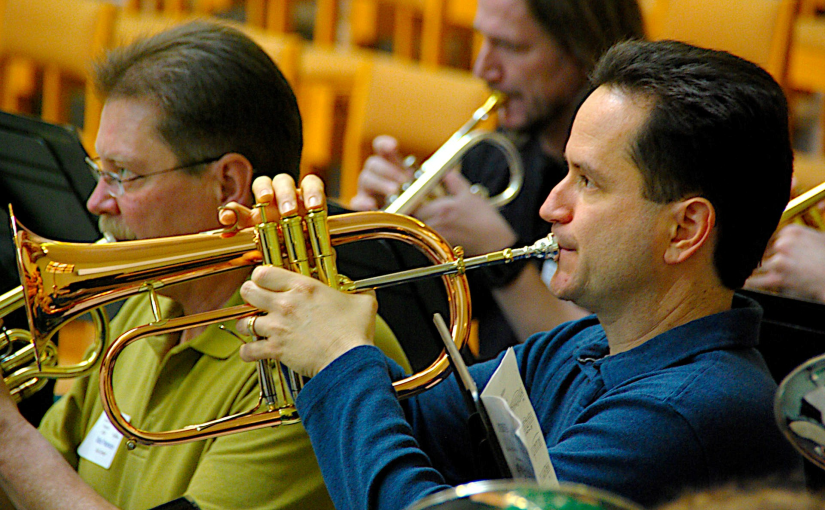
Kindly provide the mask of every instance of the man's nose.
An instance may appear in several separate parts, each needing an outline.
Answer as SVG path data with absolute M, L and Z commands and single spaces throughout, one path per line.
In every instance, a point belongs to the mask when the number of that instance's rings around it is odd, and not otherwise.
M 97 215 L 106 214 L 117 214 L 119 211 L 117 206 L 117 202 L 108 186 L 102 178 L 96 185 L 86 204 L 87 209 L 93 214 Z
M 550 223 L 568 223 L 572 218 L 572 208 L 565 202 L 564 185 L 564 180 L 551 190 L 540 209 L 540 217 Z
M 473 74 L 490 84 L 498 83 L 501 79 L 501 71 L 499 66 L 497 65 L 493 49 L 486 38 L 482 42 L 481 47 L 474 63 L 473 70 Z

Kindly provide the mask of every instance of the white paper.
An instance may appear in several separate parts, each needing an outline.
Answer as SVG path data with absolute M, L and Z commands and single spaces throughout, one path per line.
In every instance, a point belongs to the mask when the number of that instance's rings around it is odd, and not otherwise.
M 495 432 L 514 478 L 534 478 L 540 485 L 551 488 L 558 487 L 558 481 L 548 453 L 546 444 L 534 409 L 530 402 L 518 369 L 513 349 L 509 348 L 497 369 L 481 394 L 481 399 L 491 420 Z
M 78 448 L 77 452 L 79 456 L 108 470 L 110 466 L 123 438 L 122 434 L 113 426 L 105 412 L 102 412 L 99 418 Z M 123 415 L 124 419 L 128 422 L 131 417 Z

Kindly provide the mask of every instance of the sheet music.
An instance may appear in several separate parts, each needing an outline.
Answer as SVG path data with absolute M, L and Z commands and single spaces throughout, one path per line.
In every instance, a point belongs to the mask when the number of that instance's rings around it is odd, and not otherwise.
M 509 348 L 497 369 L 481 394 L 481 399 L 484 404 L 502 448 L 503 452 L 514 478 L 524 478 L 535 479 L 540 485 L 551 488 L 558 487 L 558 481 L 548 453 L 546 444 L 534 409 L 530 402 L 518 369 L 513 349 Z

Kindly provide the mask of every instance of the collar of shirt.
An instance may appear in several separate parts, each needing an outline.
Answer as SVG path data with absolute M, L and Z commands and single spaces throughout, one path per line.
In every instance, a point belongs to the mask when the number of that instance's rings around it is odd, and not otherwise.
M 582 340 L 574 355 L 583 372 L 592 379 L 599 377 L 603 379 L 607 390 L 634 377 L 670 366 L 707 351 L 722 349 L 755 348 L 758 342 L 759 325 L 762 317 L 762 309 L 754 300 L 735 294 L 731 310 L 704 317 L 672 329 L 649 340 L 640 346 L 613 356 L 608 356 L 609 348 L 603 329 L 599 326 Z

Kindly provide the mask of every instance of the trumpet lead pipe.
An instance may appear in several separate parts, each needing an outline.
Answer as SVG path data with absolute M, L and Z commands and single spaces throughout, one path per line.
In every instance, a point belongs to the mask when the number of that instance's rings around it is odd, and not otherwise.
M 537 241 L 532 245 L 519 248 L 510 248 L 496 252 L 467 258 L 460 257 L 456 260 L 436 265 L 406 270 L 343 284 L 341 291 L 356 292 L 364 290 L 374 290 L 404 283 L 408 283 L 435 276 L 443 276 L 453 274 L 463 274 L 466 270 L 534 258 L 542 260 L 558 258 L 558 246 L 551 233 L 548 236 Z

